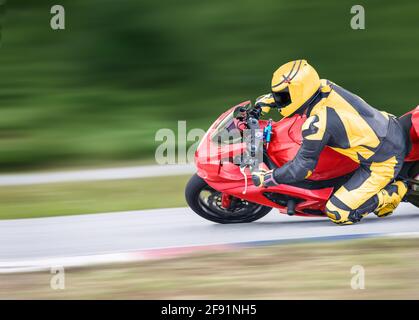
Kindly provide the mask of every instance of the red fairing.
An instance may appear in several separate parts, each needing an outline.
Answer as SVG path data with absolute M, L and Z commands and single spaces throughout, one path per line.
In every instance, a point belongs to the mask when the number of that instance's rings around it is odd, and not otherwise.
M 409 112 L 404 115 L 412 114 L 411 121 L 412 121 L 412 125 L 410 129 L 410 137 L 411 139 L 412 147 L 408 155 L 406 156 L 405 161 L 415 161 L 419 160 L 419 106 L 416 107 L 416 108 Z
M 316 216 L 324 214 L 324 210 L 326 203 L 334 191 L 332 187 L 315 189 L 309 189 L 281 184 L 275 187 L 263 188 L 254 187 L 249 170 L 245 170 L 246 180 L 237 165 L 233 163 L 234 157 L 242 154 L 246 147 L 241 141 L 234 144 L 218 146 L 212 141 L 212 136 L 218 126 L 222 126 L 227 122 L 233 127 L 239 128 L 243 125 L 234 120 L 234 124 L 229 123 L 235 106 L 220 116 L 210 128 L 202 140 L 195 154 L 195 160 L 199 175 L 213 188 L 223 193 L 223 202 L 228 203 L 229 195 L 267 206 L 278 208 L 284 214 L 286 210 L 286 204 L 270 201 L 266 193 L 300 199 L 295 209 L 297 215 L 310 216 Z M 302 141 L 301 129 L 306 117 L 297 115 L 290 118 L 285 118 L 273 124 L 271 141 L 267 150 L 269 158 L 279 167 L 292 160 L 300 148 Z M 309 179 L 317 181 L 336 178 L 354 171 L 359 166 L 354 161 L 326 146 L 322 152 L 317 165 Z M 412 150 L 406 160 L 411 161 L 419 159 L 419 106 L 411 112 L 413 125 L 411 130 L 412 144 Z M 263 128 L 267 125 L 267 121 L 260 121 L 260 127 Z M 251 102 L 247 101 L 237 106 L 245 106 Z
M 299 149 L 302 142 L 302 126 L 306 119 L 305 116 L 296 115 L 290 118 L 284 118 L 273 124 L 273 134 L 271 142 L 268 149 L 268 154 L 277 166 L 281 166 L 294 158 Z M 358 168 L 358 164 L 349 158 L 339 153 L 328 147 L 325 147 L 321 153 L 316 167 L 309 179 L 312 180 L 325 180 L 335 178 L 349 173 Z

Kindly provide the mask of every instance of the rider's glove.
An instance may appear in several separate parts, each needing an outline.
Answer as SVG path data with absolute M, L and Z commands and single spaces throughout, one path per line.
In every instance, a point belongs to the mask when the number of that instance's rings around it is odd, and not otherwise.
M 249 111 L 249 116 L 253 117 L 254 118 L 259 120 L 261 116 L 262 112 L 262 111 L 261 107 L 257 106 L 254 106 L 250 112 Z
M 252 173 L 252 180 L 255 186 L 260 187 L 266 187 L 275 186 L 279 184 L 274 180 L 273 174 L 273 170 L 268 171 L 264 170 L 260 170 L 260 171 Z
M 276 106 L 275 101 L 271 93 L 270 94 L 266 94 L 261 96 L 257 98 L 255 103 L 255 107 L 261 108 L 261 109 L 263 113 L 267 113 L 269 112 L 271 108 L 275 108 Z

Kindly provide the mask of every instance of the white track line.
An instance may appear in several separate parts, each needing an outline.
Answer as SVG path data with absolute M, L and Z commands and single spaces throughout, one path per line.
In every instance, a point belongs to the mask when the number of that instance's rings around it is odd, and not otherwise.
M 110 180 L 131 179 L 152 177 L 171 176 L 187 174 L 193 174 L 196 170 L 194 165 L 190 164 L 185 164 L 183 165 L 154 165 L 116 168 L 94 169 L 90 169 L 75 171 L 51 172 L 23 174 L 6 174 L 0 175 L 0 186 L 14 186 L 25 185 L 42 184 L 64 182 L 93 181 Z

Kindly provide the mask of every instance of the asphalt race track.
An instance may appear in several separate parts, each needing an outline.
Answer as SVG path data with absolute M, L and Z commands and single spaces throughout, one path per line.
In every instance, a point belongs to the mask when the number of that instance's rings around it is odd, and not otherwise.
M 116 253 L 147 249 L 180 247 L 262 241 L 274 241 L 320 237 L 344 237 L 393 233 L 419 232 L 419 208 L 403 203 L 392 216 L 380 219 L 371 214 L 359 224 L 350 226 L 337 226 L 323 218 L 288 217 L 274 210 L 261 220 L 248 224 L 224 225 L 216 224 L 205 220 L 195 214 L 189 208 L 179 208 L 72 216 L 0 221 L 0 262 L 15 262 L 32 259 L 54 258 Z

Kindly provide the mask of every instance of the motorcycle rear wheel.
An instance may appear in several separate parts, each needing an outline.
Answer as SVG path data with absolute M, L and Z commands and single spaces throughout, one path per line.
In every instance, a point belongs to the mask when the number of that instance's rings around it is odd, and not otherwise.
M 202 178 L 196 174 L 191 177 L 185 189 L 185 197 L 188 204 L 192 210 L 200 216 L 210 221 L 222 224 L 241 223 L 247 223 L 255 221 L 263 217 L 270 212 L 272 208 L 237 198 L 233 198 L 230 206 L 228 209 L 221 207 L 221 201 L 222 193 L 210 187 Z
M 412 192 L 408 193 L 405 199 L 407 201 L 411 203 L 417 207 L 419 207 L 419 199 L 418 190 L 413 189 Z M 419 182 L 419 162 L 417 162 L 410 168 L 409 173 L 409 178 L 416 180 L 418 180 L 418 184 Z

